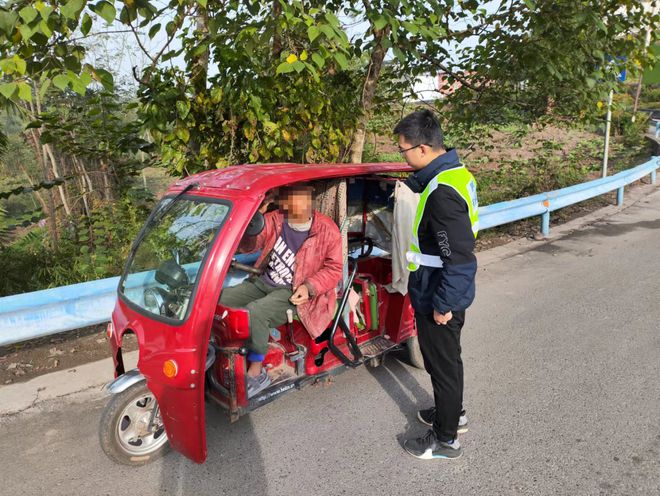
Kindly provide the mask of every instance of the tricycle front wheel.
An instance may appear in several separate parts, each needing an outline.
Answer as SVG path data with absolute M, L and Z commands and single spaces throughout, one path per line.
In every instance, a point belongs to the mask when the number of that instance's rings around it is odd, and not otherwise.
M 167 438 L 156 399 L 144 382 L 139 382 L 112 397 L 105 409 L 100 420 L 99 433 L 100 444 L 103 450 L 109 458 L 118 463 L 126 465 L 143 465 L 163 456 L 169 449 Z

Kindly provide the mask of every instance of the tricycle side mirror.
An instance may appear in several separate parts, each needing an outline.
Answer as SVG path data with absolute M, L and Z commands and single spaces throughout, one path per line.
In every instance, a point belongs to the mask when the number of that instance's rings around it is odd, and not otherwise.
M 250 236 L 256 236 L 262 232 L 265 226 L 265 221 L 264 216 L 261 212 L 257 211 L 252 218 L 249 223 L 246 229 L 245 235 Z
M 168 259 L 160 265 L 155 274 L 155 279 L 158 283 L 163 284 L 172 289 L 177 289 L 189 284 L 188 276 L 184 269 L 173 259 Z

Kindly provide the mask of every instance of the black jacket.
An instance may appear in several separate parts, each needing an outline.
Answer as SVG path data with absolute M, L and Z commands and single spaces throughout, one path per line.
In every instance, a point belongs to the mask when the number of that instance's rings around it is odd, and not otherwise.
M 474 253 L 475 239 L 472 231 L 468 208 L 462 197 L 453 189 L 440 184 L 435 191 L 429 196 L 418 231 L 419 245 L 422 253 L 430 255 L 439 255 L 444 263 L 442 268 L 420 266 L 418 270 L 410 273 L 408 289 L 412 305 L 416 312 L 423 314 L 430 314 L 435 310 L 443 314 L 449 311 L 459 311 L 467 309 L 474 300 L 477 263 Z M 405 183 L 415 192 L 421 193 L 427 185 L 432 180 L 441 172 L 461 165 L 455 149 L 450 149 L 424 168 L 410 175 Z

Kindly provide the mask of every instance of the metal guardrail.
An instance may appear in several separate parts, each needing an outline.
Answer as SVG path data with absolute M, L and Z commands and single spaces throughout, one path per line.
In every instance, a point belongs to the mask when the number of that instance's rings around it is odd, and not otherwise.
M 93 281 L 0 298 L 0 346 L 6 345 L 93 325 L 108 322 L 116 301 L 119 276 Z
M 0 346 L 7 345 L 109 321 L 116 300 L 119 276 L 99 280 L 0 298 Z M 657 170 L 660 166 L 660 157 L 655 157 L 644 164 L 608 177 L 546 193 L 486 206 L 479 209 L 480 231 L 531 217 L 542 216 L 542 233 L 548 236 L 551 212 L 617 189 L 617 204 L 622 205 L 625 186 L 647 175 L 651 176 L 651 182 L 655 184 Z
M 624 196 L 624 187 L 650 174 L 651 184 L 656 182 L 657 169 L 660 168 L 660 157 L 654 157 L 647 162 L 634 168 L 603 178 L 583 183 L 547 193 L 543 193 L 520 199 L 490 205 L 479 208 L 479 218 L 480 230 L 482 230 L 536 216 L 541 216 L 541 230 L 544 236 L 549 235 L 550 213 L 570 205 L 581 202 L 612 191 L 617 190 L 617 205 L 622 205 Z

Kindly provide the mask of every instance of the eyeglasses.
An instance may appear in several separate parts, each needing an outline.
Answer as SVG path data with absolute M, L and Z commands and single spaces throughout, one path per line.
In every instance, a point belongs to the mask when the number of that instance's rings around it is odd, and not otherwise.
M 422 143 L 405 149 L 402 149 L 400 146 L 398 149 L 399 153 L 403 155 L 404 154 L 409 151 L 417 148 L 424 145 L 426 146 L 430 146 L 430 145 Z

